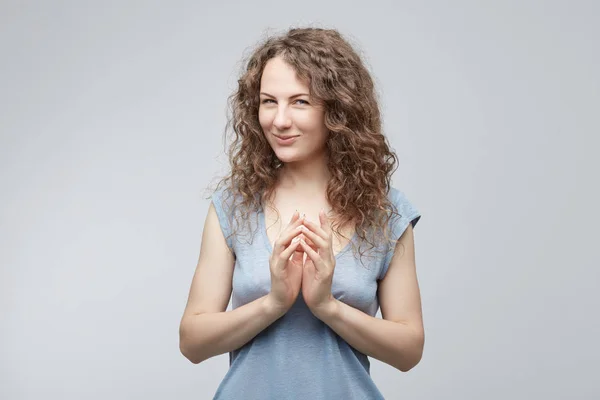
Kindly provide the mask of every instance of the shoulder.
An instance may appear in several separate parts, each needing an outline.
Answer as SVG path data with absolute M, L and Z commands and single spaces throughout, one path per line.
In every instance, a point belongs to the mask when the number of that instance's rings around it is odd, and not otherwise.
M 412 239 L 412 230 L 421 218 L 421 214 L 418 208 L 412 202 L 404 191 L 394 187 L 390 187 L 388 197 L 394 209 L 392 215 L 390 216 L 388 228 L 392 242 L 387 244 L 387 251 L 383 261 L 378 279 L 383 279 L 388 269 L 395 251 L 395 245 L 391 245 L 402 238 L 406 231 L 410 230 L 411 241 Z
M 238 191 L 236 187 L 233 188 L 229 185 L 221 184 L 212 192 L 211 199 L 220 223 L 225 233 L 234 237 L 236 241 L 248 234 L 252 235 L 256 230 L 258 223 L 258 212 L 250 205 L 245 204 L 243 195 Z
M 229 215 L 233 215 L 236 210 L 235 206 L 239 203 L 240 194 L 236 195 L 234 191 L 229 185 L 222 184 L 213 191 L 211 198 L 214 205 L 218 212 Z
M 388 199 L 394 207 L 394 213 L 393 218 L 399 218 L 403 220 L 408 219 L 410 222 L 416 218 L 413 224 L 414 226 L 420 217 L 420 213 L 418 209 L 409 198 L 405 192 L 396 187 L 390 186 L 388 193 Z
M 221 184 L 220 186 L 216 187 L 213 191 L 212 196 L 211 196 L 213 201 L 220 203 L 224 202 L 227 198 L 231 196 L 232 192 L 231 188 L 227 185 Z
M 421 219 L 421 213 L 414 203 L 410 200 L 408 195 L 404 191 L 394 187 L 390 187 L 388 197 L 393 207 L 389 220 L 388 227 L 391 233 L 390 239 L 397 240 L 403 235 L 409 225 L 410 225 L 414 228 L 419 220 Z

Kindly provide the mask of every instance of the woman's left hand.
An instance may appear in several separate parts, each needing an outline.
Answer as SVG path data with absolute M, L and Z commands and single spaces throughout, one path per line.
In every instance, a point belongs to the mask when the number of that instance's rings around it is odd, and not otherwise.
M 330 310 L 335 301 L 331 291 L 333 277 L 336 261 L 333 252 L 331 229 L 328 218 L 322 209 L 319 214 L 320 225 L 305 219 L 304 224 L 303 233 L 312 243 L 316 250 L 301 239 L 301 247 L 307 255 L 303 270 L 302 283 L 302 294 L 305 302 L 314 315 L 318 317 Z

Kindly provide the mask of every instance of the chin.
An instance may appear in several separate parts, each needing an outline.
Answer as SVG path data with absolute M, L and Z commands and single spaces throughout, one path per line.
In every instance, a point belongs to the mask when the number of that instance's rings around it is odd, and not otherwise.
M 298 161 L 302 159 L 301 155 L 297 150 L 293 149 L 278 149 L 275 153 L 276 157 L 282 162 L 286 163 Z

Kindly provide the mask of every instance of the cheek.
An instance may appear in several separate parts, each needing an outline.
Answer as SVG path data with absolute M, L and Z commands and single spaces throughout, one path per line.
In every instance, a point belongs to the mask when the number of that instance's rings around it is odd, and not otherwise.
M 267 128 L 269 127 L 271 118 L 270 120 L 268 113 L 264 112 L 259 109 L 258 118 L 259 119 L 259 123 L 263 129 Z
M 305 113 L 298 115 L 296 119 L 297 125 L 307 131 L 314 132 L 319 132 L 325 129 L 324 126 L 324 116 L 320 113 Z
M 318 130 L 318 123 L 311 116 L 307 115 L 298 115 L 294 120 L 296 127 L 300 130 L 305 133 L 313 133 L 317 128 Z

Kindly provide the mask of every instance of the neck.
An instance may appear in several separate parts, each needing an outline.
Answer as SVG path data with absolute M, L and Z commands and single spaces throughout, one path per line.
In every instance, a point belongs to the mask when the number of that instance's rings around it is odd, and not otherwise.
M 297 191 L 306 191 L 313 194 L 317 190 L 321 192 L 325 192 L 331 176 L 327 166 L 327 157 L 323 155 L 318 158 L 296 162 L 285 163 L 280 169 L 278 180 L 278 186 L 283 189 Z

